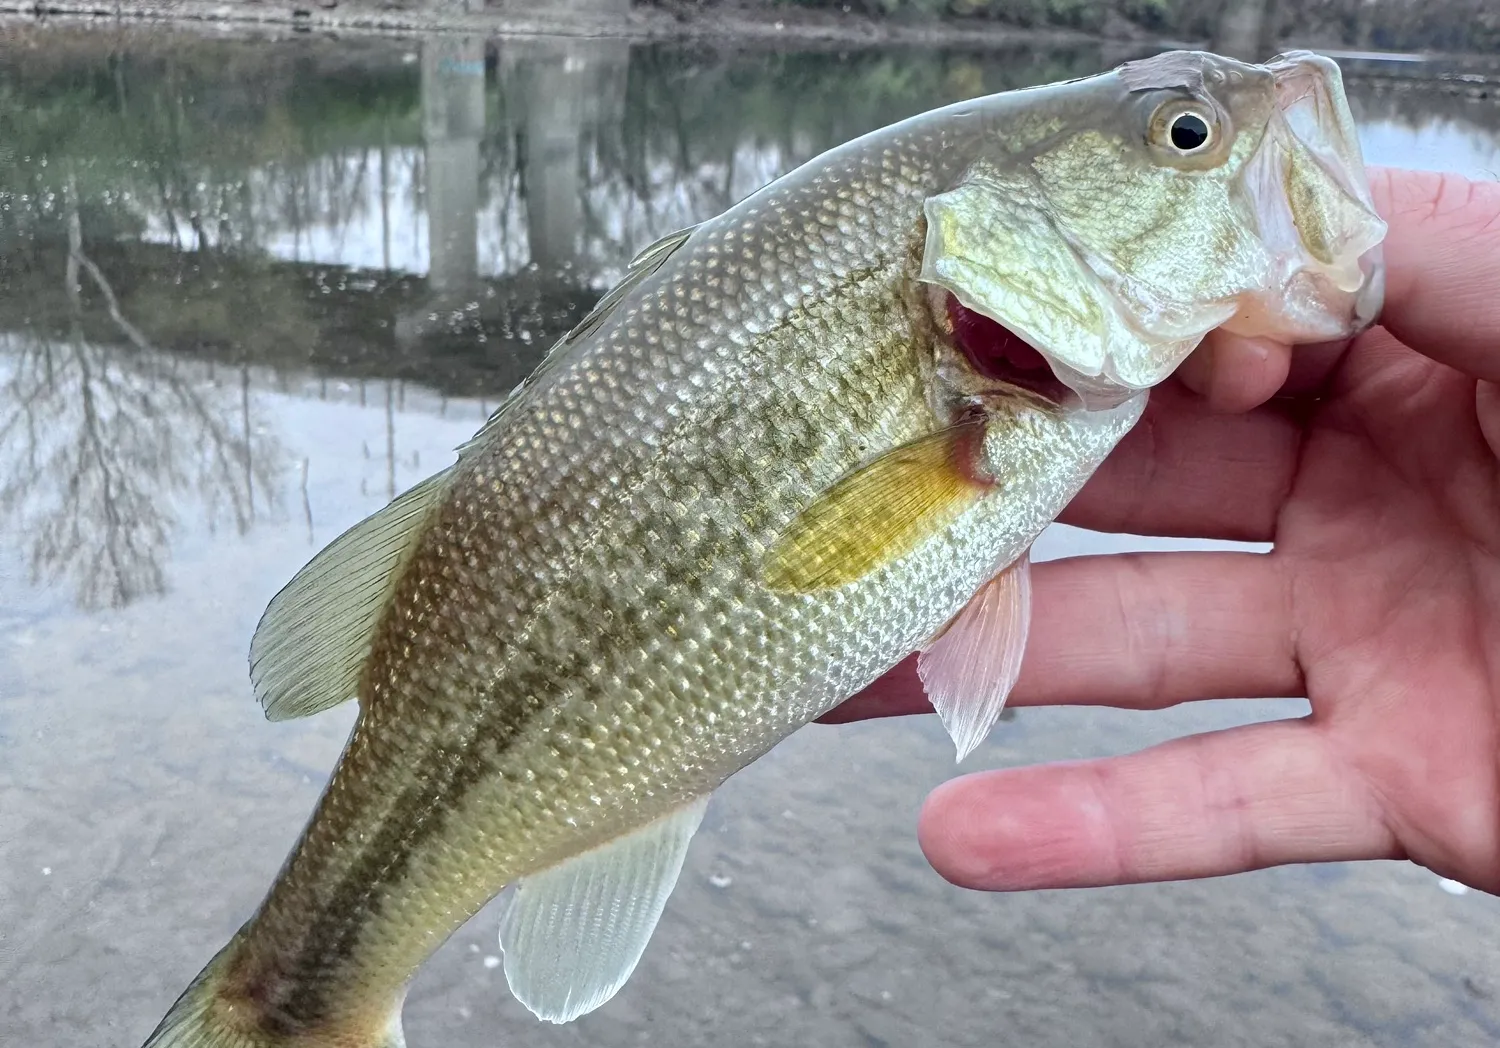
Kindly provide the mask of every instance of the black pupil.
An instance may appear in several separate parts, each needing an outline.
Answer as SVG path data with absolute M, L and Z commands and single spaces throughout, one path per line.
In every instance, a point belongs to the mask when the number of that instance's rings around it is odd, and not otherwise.
M 1209 128 L 1201 118 L 1194 114 L 1184 113 L 1174 118 L 1170 130 L 1171 143 L 1177 148 L 1185 152 L 1194 150 L 1202 146 L 1209 139 Z

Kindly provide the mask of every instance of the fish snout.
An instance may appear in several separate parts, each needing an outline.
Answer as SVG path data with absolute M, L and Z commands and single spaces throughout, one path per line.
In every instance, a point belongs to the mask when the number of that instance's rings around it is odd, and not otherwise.
M 1382 248 L 1387 226 L 1374 207 L 1353 118 L 1337 64 L 1322 55 L 1293 50 L 1265 63 L 1273 79 L 1276 104 L 1257 149 L 1243 168 L 1237 191 L 1255 220 L 1270 263 L 1263 291 L 1246 298 L 1240 317 L 1226 326 L 1243 334 L 1275 337 L 1293 343 L 1347 337 L 1373 324 L 1383 305 L 1385 281 Z

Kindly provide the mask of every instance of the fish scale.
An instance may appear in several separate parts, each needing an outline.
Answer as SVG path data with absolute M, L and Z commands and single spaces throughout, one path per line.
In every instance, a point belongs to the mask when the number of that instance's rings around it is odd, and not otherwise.
M 252 677 L 271 717 L 310 714 L 357 692 L 361 715 L 318 808 L 266 900 L 147 1041 L 152 1048 L 395 1048 L 405 985 L 426 956 L 506 885 L 519 884 L 501 933 L 509 983 L 537 1015 L 564 1020 L 607 1001 L 630 974 L 659 914 L 708 795 L 730 775 L 936 637 L 958 629 L 975 593 L 1025 563 L 1028 548 L 1141 414 L 1145 397 L 1085 368 L 1087 346 L 1029 341 L 1059 372 L 1113 398 L 1095 411 L 1076 399 L 1050 400 L 969 365 L 974 347 L 956 345 L 949 294 L 1003 327 L 1042 318 L 1065 335 L 1078 316 L 1115 318 L 1123 373 L 1171 354 L 1113 304 L 1101 275 L 1067 271 L 1027 274 L 1004 238 L 1057 236 L 1064 219 L 1040 175 L 1059 156 L 1109 186 L 1109 166 L 1146 148 L 1124 136 L 1143 103 L 1188 95 L 1233 109 L 1244 134 L 1264 135 L 1277 118 L 1269 70 L 1218 97 L 1168 63 L 1127 89 L 1117 74 L 959 104 L 877 132 L 828 153 L 692 230 L 645 250 L 624 280 L 460 452 L 458 463 L 334 542 L 273 601 L 252 645 Z M 1229 158 L 1208 184 L 1195 160 L 1154 172 L 1154 191 L 1174 184 L 1226 244 L 1259 243 L 1240 212 L 1217 214 L 1211 201 L 1231 197 Z M 1168 261 L 1219 296 L 1203 308 L 1222 311 L 1226 275 L 1207 257 Z M 1141 267 L 1164 273 L 1161 246 L 1142 233 L 1124 245 Z M 1033 255 L 1080 267 L 1088 246 L 1035 242 Z M 1108 206 L 1133 211 L 1127 185 Z M 1248 138 L 1225 158 L 1256 151 Z

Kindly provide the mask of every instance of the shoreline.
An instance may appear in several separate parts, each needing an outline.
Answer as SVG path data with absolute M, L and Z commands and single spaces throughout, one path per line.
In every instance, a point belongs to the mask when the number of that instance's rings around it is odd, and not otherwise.
M 696 44 L 728 52 L 768 49 L 843 50 L 889 47 L 988 49 L 1029 45 L 1051 48 L 1090 47 L 1099 49 L 1107 64 L 1166 49 L 1211 49 L 1212 41 L 1155 34 L 1120 18 L 1096 32 L 1058 28 L 1030 28 L 982 20 L 934 19 L 910 21 L 791 7 L 775 9 L 732 5 L 701 8 L 695 0 L 665 0 L 670 6 L 633 7 L 626 15 L 527 16 L 496 9 L 470 13 L 449 7 L 393 8 L 397 0 L 0 0 L 0 36 L 25 30 L 165 30 L 215 36 L 261 36 L 271 40 L 299 37 L 409 37 L 453 34 L 497 38 L 623 39 L 635 43 Z M 1381 74 L 1368 68 L 1355 75 L 1397 82 L 1412 80 L 1455 81 L 1449 87 L 1481 99 L 1491 98 L 1500 73 L 1500 52 L 1395 52 L 1360 50 L 1315 35 L 1281 40 L 1268 53 L 1299 46 L 1322 51 L 1343 60 L 1414 67 L 1437 63 L 1466 70 L 1484 70 L 1481 76 Z
M 353 32 L 395 35 L 448 33 L 493 36 L 555 36 L 754 45 L 786 43 L 856 47 L 891 45 L 936 46 L 992 46 L 1023 43 L 1086 46 L 1202 48 L 1207 41 L 1167 39 L 1122 21 L 1110 31 L 1096 33 L 1060 28 L 1028 28 L 989 21 L 944 19 L 909 21 L 791 8 L 772 10 L 724 6 L 705 9 L 685 0 L 672 7 L 636 7 L 623 17 L 593 15 L 536 17 L 504 11 L 463 12 L 446 8 L 384 9 L 355 2 L 323 7 L 329 0 L 307 0 L 306 4 L 233 0 L 0 0 L 0 25 L 189 25 L 275 29 L 323 33 Z

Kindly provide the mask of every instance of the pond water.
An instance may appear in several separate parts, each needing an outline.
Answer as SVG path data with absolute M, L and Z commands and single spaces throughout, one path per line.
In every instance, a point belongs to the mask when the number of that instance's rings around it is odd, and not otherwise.
M 438 467 L 648 241 L 715 212 L 821 149 L 912 112 L 970 95 L 1095 71 L 1119 59 L 1095 50 L 734 52 L 593 40 L 253 39 L 24 29 L 0 36 L 0 1045 L 136 1047 L 183 986 L 259 902 L 316 798 L 352 722 L 352 709 L 269 725 L 249 695 L 247 639 L 268 598 L 326 541 Z M 1500 1040 L 1500 899 L 1449 887 L 1407 863 L 1294 867 L 1199 883 L 989 897 L 949 887 L 925 865 L 912 829 L 928 789 L 954 773 L 951 746 L 931 718 L 804 730 L 719 792 L 654 941 L 629 986 L 605 1008 L 565 1028 L 539 1024 L 511 999 L 498 968 L 494 913 L 473 920 L 419 974 L 405 1011 L 412 1046 L 749 1045 L 1305 1048 L 1480 1046 Z M 1500 167 L 1500 89 L 1479 74 L 1350 62 L 1349 86 L 1370 160 L 1492 176 Z M 1235 701 L 1143 714 L 1097 709 L 1025 709 L 965 762 L 964 769 L 1129 751 L 1175 735 L 1303 712 L 1304 703 Z M 1041 555 L 1179 545 L 1054 528 Z

